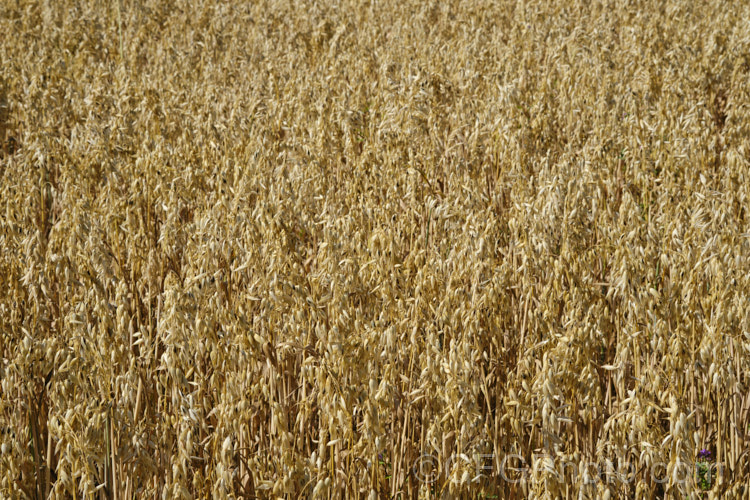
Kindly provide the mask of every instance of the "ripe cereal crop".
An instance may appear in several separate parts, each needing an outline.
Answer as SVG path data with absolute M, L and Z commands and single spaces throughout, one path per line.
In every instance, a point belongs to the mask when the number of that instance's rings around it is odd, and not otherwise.
M 750 3 L 746 1 L 687 1 L 327 0 L 322 2 L 183 0 L 4 0 L 0 10 L 0 499 L 281 498 L 425 499 L 750 498 Z

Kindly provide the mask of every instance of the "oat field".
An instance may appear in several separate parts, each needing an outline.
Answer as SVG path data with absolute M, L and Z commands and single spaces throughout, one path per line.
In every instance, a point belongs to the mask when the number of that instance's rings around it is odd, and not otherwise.
M 750 1 L 498 0 L 283 1 L 3 0 L 0 14 L 0 499 L 152 499 L 203 498 L 748 499 L 750 489 Z

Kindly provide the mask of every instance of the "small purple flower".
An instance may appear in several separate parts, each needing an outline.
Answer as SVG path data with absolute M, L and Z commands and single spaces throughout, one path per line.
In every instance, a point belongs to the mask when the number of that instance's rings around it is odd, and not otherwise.
M 713 476 L 711 461 L 712 453 L 707 449 L 703 449 L 698 453 L 696 467 L 696 479 L 702 491 L 708 491 L 711 487 Z

